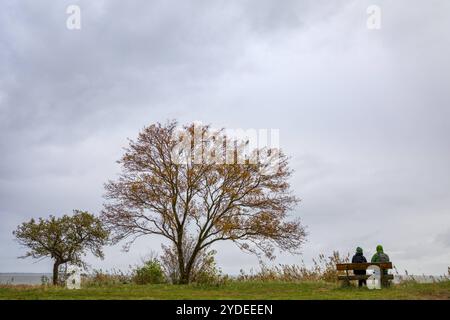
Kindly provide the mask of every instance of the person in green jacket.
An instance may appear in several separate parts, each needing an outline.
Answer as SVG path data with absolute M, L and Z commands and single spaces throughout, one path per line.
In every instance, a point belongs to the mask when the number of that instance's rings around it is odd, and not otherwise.
M 388 262 L 390 261 L 388 255 L 384 253 L 383 247 L 380 245 L 379 244 L 376 248 L 376 252 L 372 257 L 371 262 L 374 263 L 384 262 Z M 382 286 L 386 287 L 389 286 L 389 282 L 387 281 L 383 281 Z M 384 268 L 383 272 L 384 276 L 388 274 L 388 270 Z
M 376 252 L 373 256 L 371 260 L 372 263 L 383 262 L 390 262 L 389 257 L 388 255 L 384 253 L 383 247 L 380 245 L 379 244 L 376 248 Z

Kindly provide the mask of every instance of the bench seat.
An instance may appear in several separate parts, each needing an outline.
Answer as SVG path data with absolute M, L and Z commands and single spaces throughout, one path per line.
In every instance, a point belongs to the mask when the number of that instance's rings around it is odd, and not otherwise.
M 365 270 L 370 266 L 377 266 L 381 269 L 392 269 L 392 262 L 385 262 L 381 263 L 348 263 L 336 264 L 336 268 L 338 271 L 357 270 Z
M 338 280 L 351 280 L 349 281 L 356 280 L 366 280 L 371 276 L 367 275 L 339 275 L 338 278 Z M 394 278 L 394 276 L 390 274 L 383 276 L 383 279 L 388 280 L 393 280 Z

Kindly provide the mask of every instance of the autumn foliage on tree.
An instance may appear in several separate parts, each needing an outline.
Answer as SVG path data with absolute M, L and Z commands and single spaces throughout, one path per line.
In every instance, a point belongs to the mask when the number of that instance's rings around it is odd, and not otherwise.
M 120 162 L 122 171 L 118 179 L 106 184 L 106 203 L 101 217 L 117 241 L 127 238 L 130 244 L 138 237 L 145 235 L 158 235 L 170 240 L 177 257 L 179 283 L 189 283 L 198 258 L 206 250 L 215 242 L 228 240 L 233 242 L 243 250 L 272 257 L 275 247 L 285 251 L 297 252 L 305 239 L 306 233 L 299 220 L 288 220 L 287 214 L 299 200 L 291 193 L 288 180 L 292 173 L 288 166 L 288 159 L 281 151 L 262 148 L 255 150 L 247 157 L 242 157 L 238 152 L 248 145 L 248 141 L 229 140 L 223 130 L 213 130 L 208 126 L 189 125 L 179 129 L 175 121 L 164 124 L 153 124 L 143 130 L 135 141 L 131 140 Z M 261 161 L 263 156 L 276 151 L 277 157 L 276 168 L 271 161 Z
M 82 257 L 88 250 L 95 256 L 103 258 L 103 254 L 102 247 L 107 244 L 109 233 L 103 226 L 100 220 L 88 212 L 75 210 L 72 216 L 66 215 L 59 217 L 51 216 L 47 219 L 39 218 L 38 220 L 32 219 L 19 225 L 13 233 L 19 243 L 30 250 L 21 258 L 31 257 L 34 258 L 50 258 L 54 261 L 53 270 L 53 285 L 58 284 L 59 266 L 66 263 L 81 266 L 85 266 Z

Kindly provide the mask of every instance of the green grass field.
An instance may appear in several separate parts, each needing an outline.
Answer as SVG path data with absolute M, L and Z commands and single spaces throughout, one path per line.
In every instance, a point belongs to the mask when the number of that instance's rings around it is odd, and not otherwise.
M 0 286 L 0 299 L 137 299 L 218 299 L 222 300 L 231 299 L 364 299 L 450 299 L 450 281 L 436 283 L 425 284 L 411 283 L 406 283 L 399 285 L 394 285 L 390 288 L 379 290 L 369 290 L 365 288 L 360 289 L 355 287 L 343 288 L 335 284 L 320 282 L 287 283 L 283 282 L 233 282 L 217 287 L 213 286 L 203 287 L 192 285 L 115 285 L 84 288 L 80 290 L 68 290 L 63 288 L 39 286 Z

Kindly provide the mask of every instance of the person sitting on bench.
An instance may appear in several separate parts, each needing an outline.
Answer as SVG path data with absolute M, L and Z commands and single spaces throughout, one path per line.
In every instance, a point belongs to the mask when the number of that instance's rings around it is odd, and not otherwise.
M 389 262 L 389 257 L 388 255 L 384 253 L 383 247 L 380 245 L 379 244 L 376 248 L 376 252 L 373 256 L 371 260 L 371 262 L 376 263 Z
M 381 263 L 386 262 L 390 262 L 389 257 L 386 253 L 384 253 L 383 247 L 380 245 L 379 244 L 376 248 L 376 252 L 373 256 L 371 260 L 371 262 L 375 262 Z M 390 285 L 389 281 L 383 281 L 382 286 L 387 287 Z M 383 275 L 387 275 L 388 274 L 388 270 L 386 269 L 383 270 Z
M 356 250 L 356 252 L 352 259 L 352 263 L 366 263 L 367 261 L 363 254 L 363 250 L 361 247 L 357 247 Z M 354 274 L 357 275 L 366 275 L 366 270 L 354 270 Z M 360 279 L 362 280 L 358 280 L 358 286 L 361 287 L 364 285 L 366 285 L 366 280 L 364 279 Z

